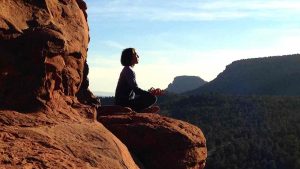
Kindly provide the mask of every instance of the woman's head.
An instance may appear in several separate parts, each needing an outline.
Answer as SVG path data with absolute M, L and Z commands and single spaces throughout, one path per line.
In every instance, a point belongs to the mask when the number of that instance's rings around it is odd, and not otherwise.
M 124 66 L 133 66 L 138 63 L 138 60 L 139 56 L 137 54 L 135 49 L 133 48 L 127 48 L 122 51 L 121 60 L 121 64 Z

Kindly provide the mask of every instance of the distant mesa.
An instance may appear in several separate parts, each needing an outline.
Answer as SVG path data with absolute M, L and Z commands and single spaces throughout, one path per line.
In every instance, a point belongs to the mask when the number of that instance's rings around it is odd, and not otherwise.
M 200 78 L 201 77 L 195 76 L 178 76 L 174 78 L 173 82 L 169 84 L 166 90 L 167 91 L 169 92 L 178 94 L 192 90 L 193 90 L 207 83 L 207 82 Z
M 300 95 L 300 54 L 296 54 L 290 55 L 268 57 L 262 58 L 248 59 L 236 61 L 226 67 L 224 71 L 218 75 L 216 79 L 200 87 L 195 90 L 188 92 L 190 94 L 215 93 L 235 95 L 280 95 L 291 96 Z

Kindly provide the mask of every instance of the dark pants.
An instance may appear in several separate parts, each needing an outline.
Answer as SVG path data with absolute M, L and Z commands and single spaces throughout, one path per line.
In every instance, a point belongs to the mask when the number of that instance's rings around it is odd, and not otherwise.
M 135 96 L 135 98 L 130 100 L 117 100 L 116 103 L 118 105 L 126 107 L 130 107 L 132 109 L 137 112 L 139 112 L 149 107 L 150 107 L 156 103 L 157 99 L 157 97 L 152 95 L 149 93 L 141 95 L 139 95 Z

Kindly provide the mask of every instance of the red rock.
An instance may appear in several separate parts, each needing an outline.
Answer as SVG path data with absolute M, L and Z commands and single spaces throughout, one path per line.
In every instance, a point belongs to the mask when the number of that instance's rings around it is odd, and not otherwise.
M 124 169 L 137 169 L 137 167 L 128 151 L 126 146 L 100 123 L 87 120 L 76 121 L 75 119 L 70 120 L 59 121 L 53 116 L 48 116 L 44 112 L 29 114 L 24 114 L 12 111 L 0 111 L 0 123 L 1 127 L 0 132 L 0 147 L 1 151 L 0 156 L 0 168 L 79 168 Z M 57 113 L 62 115 L 65 112 L 51 112 L 52 115 Z M 65 117 L 70 116 L 70 112 L 66 112 Z
M 154 114 L 138 114 L 98 116 L 98 120 L 123 142 L 142 164 L 145 168 L 158 169 L 199 169 L 204 168 L 207 156 L 206 141 L 202 131 L 197 127 L 182 121 L 169 118 Z
M 103 116 L 115 114 L 129 114 L 133 113 L 132 109 L 128 107 L 124 107 L 116 105 L 104 105 L 106 106 L 102 106 L 97 109 L 98 114 L 96 115 L 101 116 Z
M 88 69 L 86 63 L 89 38 L 85 3 L 81 0 L 34 0 L 30 1 L 26 0 L 19 0 L 15 1 L 0 1 L 0 51 L 1 55 L 0 60 L 0 106 L 4 108 L 24 110 L 27 109 L 31 110 L 42 107 L 46 101 L 51 101 L 55 93 L 68 96 L 75 96 L 79 90 L 87 97 L 92 95 L 87 88 L 81 89 L 81 85 L 87 80 L 87 72 L 85 75 L 83 71 Z

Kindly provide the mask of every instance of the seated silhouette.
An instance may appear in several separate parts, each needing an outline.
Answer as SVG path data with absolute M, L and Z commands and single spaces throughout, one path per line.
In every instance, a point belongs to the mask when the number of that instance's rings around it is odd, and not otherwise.
M 139 63 L 139 56 L 134 48 L 127 48 L 122 51 L 121 58 L 121 64 L 124 66 L 120 74 L 115 94 L 115 104 L 123 107 L 127 107 L 131 109 L 136 112 L 143 113 L 156 113 L 160 110 L 158 106 L 153 106 L 157 100 L 157 96 L 162 95 L 163 91 L 158 88 L 152 88 L 147 91 L 142 89 L 138 87 L 136 80 L 135 72 L 133 70 L 134 66 Z

